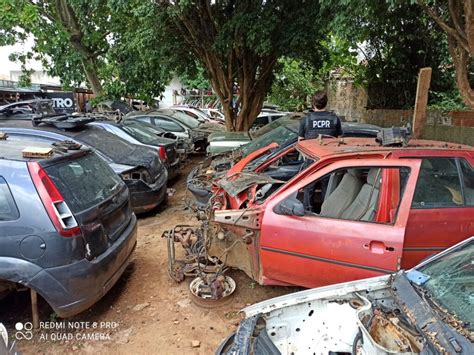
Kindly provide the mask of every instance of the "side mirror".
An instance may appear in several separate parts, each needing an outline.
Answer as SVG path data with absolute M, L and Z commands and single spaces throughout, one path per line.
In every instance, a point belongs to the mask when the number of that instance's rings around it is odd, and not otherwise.
M 275 206 L 274 211 L 277 214 L 281 215 L 300 216 L 304 216 L 305 214 L 304 204 L 295 197 L 292 196 L 287 198 L 286 199 Z

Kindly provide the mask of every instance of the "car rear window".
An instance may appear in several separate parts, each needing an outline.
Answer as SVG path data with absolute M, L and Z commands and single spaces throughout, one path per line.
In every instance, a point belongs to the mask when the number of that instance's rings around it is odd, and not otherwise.
M 61 193 L 72 212 L 77 213 L 88 209 L 100 203 L 104 200 L 111 196 L 124 184 L 117 174 L 101 159 L 94 152 L 80 158 L 62 163 L 57 164 L 44 168 Z
M 131 123 L 126 123 L 122 125 L 122 129 L 135 139 L 144 144 L 150 144 L 152 145 L 157 144 L 157 134 L 146 127 L 134 122 Z
M 119 137 L 115 135 L 104 130 L 98 129 L 89 129 L 79 134 L 77 137 L 78 140 L 82 141 L 115 161 L 134 154 L 135 147 L 131 144 Z
M 19 218 L 19 213 L 16 205 L 10 190 L 4 178 L 0 176 L 0 221 L 6 221 L 15 220 Z

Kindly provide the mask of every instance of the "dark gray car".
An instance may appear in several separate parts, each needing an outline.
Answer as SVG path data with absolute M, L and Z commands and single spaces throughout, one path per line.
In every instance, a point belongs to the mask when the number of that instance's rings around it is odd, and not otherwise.
M 127 186 L 99 156 L 89 149 L 80 149 L 72 151 L 61 149 L 51 154 L 47 151 L 51 145 L 33 140 L 10 137 L 0 141 L 0 294 L 20 286 L 32 289 L 42 296 L 60 317 L 68 317 L 87 309 L 103 296 L 117 281 L 129 263 L 136 245 L 137 231 L 136 217 L 133 213 Z M 23 150 L 45 148 L 44 159 L 25 158 Z

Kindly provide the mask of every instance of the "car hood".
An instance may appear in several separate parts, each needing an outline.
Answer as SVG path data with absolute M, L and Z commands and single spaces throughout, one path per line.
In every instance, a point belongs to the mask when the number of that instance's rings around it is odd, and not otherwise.
M 342 296 L 354 292 L 367 291 L 381 289 L 389 286 L 391 275 L 384 275 L 378 277 L 354 281 L 316 288 L 302 291 L 285 295 L 260 302 L 242 309 L 246 316 L 250 317 L 255 315 L 277 310 L 282 308 L 296 306 L 305 303 L 337 296 Z
M 238 173 L 231 176 L 227 176 L 224 178 L 217 181 L 216 184 L 221 188 L 226 191 L 226 193 L 235 198 L 237 195 L 253 186 L 257 185 L 266 184 L 280 184 L 285 183 L 262 174 L 250 173 Z
M 192 131 L 197 133 L 209 135 L 215 132 L 219 132 L 224 130 L 224 129 L 221 125 L 215 124 L 205 123 L 203 123 L 199 125 L 199 127 L 192 129 Z
M 109 165 L 113 170 L 115 173 L 120 174 L 130 170 L 136 167 L 134 166 L 126 165 L 115 163 L 111 162 L 113 163 L 109 163 Z
M 210 143 L 214 142 L 227 141 L 249 142 L 251 139 L 248 132 L 216 132 L 212 133 L 209 137 L 209 141 Z

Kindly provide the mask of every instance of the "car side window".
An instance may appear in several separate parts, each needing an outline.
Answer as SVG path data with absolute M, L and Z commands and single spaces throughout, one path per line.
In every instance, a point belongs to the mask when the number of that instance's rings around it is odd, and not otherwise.
M 16 205 L 13 197 L 7 183 L 4 178 L 0 176 L 0 221 L 8 221 L 15 220 L 19 218 L 19 212 Z
M 463 206 L 463 200 L 461 181 L 458 168 L 456 162 L 456 158 L 446 158 L 434 157 L 432 158 L 424 158 L 422 162 L 413 200 L 412 203 L 412 208 L 416 208 L 420 209 L 427 208 L 445 208 Z
M 467 160 L 463 159 L 459 159 L 461 170 L 465 200 L 465 205 L 470 206 L 474 206 L 474 167 L 471 166 Z
M 269 123 L 269 117 L 267 116 L 261 116 L 256 118 L 253 124 L 253 127 L 261 127 Z
M 139 117 L 138 120 L 142 122 L 150 124 L 151 122 L 151 118 L 149 117 Z
M 167 131 L 177 132 L 181 132 L 185 130 L 180 126 L 174 122 L 171 121 L 163 118 L 155 118 L 155 125 Z
M 303 204 L 307 215 L 346 220 L 391 224 L 395 222 L 398 210 L 409 174 L 409 168 L 366 167 L 368 168 L 352 168 L 340 169 L 328 174 L 309 184 L 299 191 L 297 197 Z

